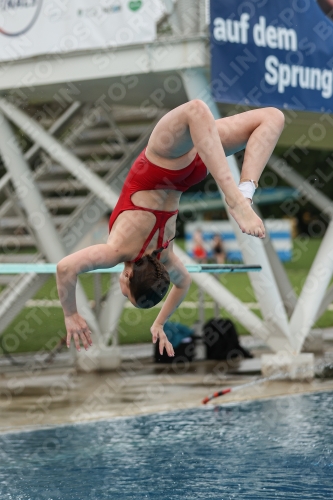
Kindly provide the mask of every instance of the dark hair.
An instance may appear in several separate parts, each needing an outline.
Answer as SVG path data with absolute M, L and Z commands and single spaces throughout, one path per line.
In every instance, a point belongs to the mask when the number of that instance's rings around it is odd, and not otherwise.
M 133 274 L 129 281 L 129 287 L 131 294 L 135 300 L 138 307 L 147 309 L 152 307 L 161 301 L 167 293 L 170 282 L 170 278 L 168 272 L 165 267 L 157 258 L 157 255 L 166 247 L 161 247 L 150 254 L 152 255 L 146 255 L 135 262 L 133 266 Z

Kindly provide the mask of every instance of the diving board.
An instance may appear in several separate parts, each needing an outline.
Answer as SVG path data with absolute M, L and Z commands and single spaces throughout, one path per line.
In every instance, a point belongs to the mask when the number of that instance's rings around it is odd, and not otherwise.
M 189 264 L 191 265 L 184 265 L 189 273 L 230 273 L 253 272 L 257 272 L 261 270 L 261 265 L 248 265 L 238 264 L 240 265 L 226 264 L 221 265 L 213 264 Z M 57 264 L 53 263 L 14 263 L 12 264 L 9 263 L 5 264 L 0 264 L 0 274 L 20 274 L 24 273 L 47 274 L 55 274 L 56 270 Z M 111 268 L 99 269 L 88 271 L 90 273 L 121 273 L 124 268 L 124 264 L 119 264 Z

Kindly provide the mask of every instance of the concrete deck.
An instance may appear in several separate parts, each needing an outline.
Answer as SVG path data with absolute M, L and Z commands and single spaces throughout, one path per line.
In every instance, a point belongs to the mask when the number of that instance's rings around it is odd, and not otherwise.
M 176 367 L 152 364 L 151 358 L 134 358 L 122 362 L 121 370 L 109 373 L 79 374 L 70 367 L 55 367 L 51 369 L 40 371 L 36 368 L 29 371 L 5 372 L 0 375 L 0 432 L 33 429 L 55 425 L 166 411 L 199 407 L 204 397 L 222 388 L 233 387 L 256 380 L 259 375 L 260 359 L 248 360 L 226 370 L 226 362 L 198 361 Z M 333 391 L 333 379 L 315 379 L 310 382 L 297 383 L 288 381 L 273 381 L 257 384 L 214 400 L 209 404 L 223 404 L 232 402 L 319 391 Z

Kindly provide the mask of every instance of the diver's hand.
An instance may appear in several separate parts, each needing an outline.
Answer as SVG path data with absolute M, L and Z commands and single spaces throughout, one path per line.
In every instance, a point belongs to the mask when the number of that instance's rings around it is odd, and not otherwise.
M 162 356 L 163 351 L 165 347 L 165 349 L 169 357 L 173 357 L 174 355 L 174 350 L 172 345 L 167 338 L 167 337 L 163 329 L 163 325 L 154 323 L 151 328 L 152 337 L 154 345 L 157 341 L 158 338 L 159 340 L 159 351 Z
M 92 346 L 91 332 L 85 320 L 77 313 L 69 316 L 65 316 L 65 323 L 67 332 L 67 336 L 66 343 L 68 348 L 70 346 L 71 338 L 73 337 L 76 349 L 80 352 L 80 339 L 86 351 L 91 344 Z

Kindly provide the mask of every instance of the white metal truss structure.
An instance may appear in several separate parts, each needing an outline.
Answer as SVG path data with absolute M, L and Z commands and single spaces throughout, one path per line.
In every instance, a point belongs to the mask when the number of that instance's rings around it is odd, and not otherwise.
M 32 157 L 30 151 L 23 157 L 16 143 L 16 139 L 6 119 L 2 116 L 0 151 L 8 171 L 1 179 L 1 186 L 4 190 L 12 183 L 14 188 L 10 197 L 5 197 L 0 208 L 3 229 L 0 234 L 3 246 L 9 246 L 8 250 L 1 260 L 7 262 L 22 260 L 22 255 L 9 254 L 10 246 L 35 246 L 40 252 L 27 255 L 30 262 L 44 259 L 55 262 L 75 249 L 82 238 L 114 207 L 122 184 L 130 165 L 145 145 L 156 121 L 164 114 L 162 110 L 150 111 L 148 119 L 146 110 L 115 108 L 111 114 L 100 108 L 84 109 L 85 118 L 76 115 L 82 107 L 78 103 L 73 104 L 57 122 L 53 123 L 52 133 L 64 125 L 68 116 L 75 119 L 66 132 L 63 144 L 53 138 L 47 132 L 47 142 L 43 141 L 46 131 L 31 118 L 11 104 L 1 100 L 1 109 L 28 135 L 37 136 L 45 150 L 49 148 L 50 155 L 45 157 L 32 173 L 26 161 Z M 37 290 L 43 285 L 47 278 L 29 274 L 12 278 L 0 296 L 1 331 L 3 332 Z M 79 301 L 83 313 L 97 336 L 96 342 L 103 342 L 102 337 L 110 338 L 113 321 L 107 315 L 108 310 L 119 319 L 125 298 L 111 287 L 105 306 L 100 312 L 100 319 L 95 317 L 79 289 Z M 25 227 L 31 234 L 14 234 L 24 232 Z M 33 145 L 34 153 L 40 149 Z M 96 142 L 86 145 L 89 139 Z M 58 215 L 64 208 L 67 213 Z M 53 155 L 60 161 L 54 160 Z M 70 165 L 66 168 L 69 159 Z
M 333 286 L 327 288 L 330 282 L 333 274 L 333 253 L 332 249 L 333 235 L 333 202 L 309 183 L 309 182 L 287 165 L 285 161 L 278 158 L 273 155 L 268 164 L 271 169 L 278 175 L 301 192 L 304 197 L 331 219 L 322 242 L 314 260 L 308 275 L 304 284 L 299 298 L 290 311 L 290 334 L 294 341 L 294 345 L 297 352 L 300 352 L 306 338 L 309 334 L 313 324 L 325 311 L 333 298 Z
M 10 71 L 4 71 L 0 83 L 0 93 L 19 96 L 25 104 L 30 100 L 41 103 L 35 89 L 42 89 L 43 101 L 48 100 L 53 107 L 64 101 L 64 85 L 69 86 L 80 101 L 69 100 L 55 120 L 42 119 L 40 123 L 9 99 L 1 99 L 0 149 L 7 171 L 0 179 L 0 241 L 21 245 L 34 245 L 38 250 L 29 261 L 56 260 L 73 251 L 99 220 L 114 207 L 126 173 L 136 156 L 143 148 L 155 123 L 167 108 L 175 107 L 188 99 L 199 98 L 207 102 L 216 118 L 221 117 L 220 110 L 211 98 L 208 79 L 209 60 L 204 3 L 198 0 L 165 1 L 166 15 L 163 22 L 172 33 L 157 38 L 155 43 L 124 47 L 109 51 L 113 62 L 100 68 L 94 63 L 91 52 L 74 53 L 62 56 L 62 65 L 51 61 L 52 71 L 37 77 L 33 69 L 36 62 L 44 61 L 42 56 L 29 60 L 20 60 L 10 63 Z M 330 252 L 331 224 L 298 300 L 284 270 L 269 240 L 264 242 L 244 235 L 231 219 L 246 264 L 261 264 L 263 271 L 249 276 L 262 314 L 262 320 L 211 276 L 194 275 L 193 280 L 254 335 L 260 337 L 275 352 L 285 351 L 298 353 L 315 320 L 322 314 L 333 297 L 333 287 L 326 290 L 333 272 L 333 260 Z M 25 275 L 12 278 L 0 295 L 0 335 L 24 307 L 26 303 L 46 281 L 47 275 Z M 112 337 L 116 344 L 116 330 L 125 301 L 114 280 L 102 309 L 98 306 L 88 315 L 102 345 L 107 345 Z M 331 214 L 333 204 L 277 158 L 272 157 L 269 166 L 291 184 L 299 188 L 313 203 Z M 120 103 L 109 96 L 112 85 L 124 86 L 123 75 L 136 77 L 135 89 L 127 88 Z M 8 144 L 16 144 L 16 137 L 8 122 L 15 124 L 33 145 L 24 155 L 18 145 L 9 149 Z M 235 179 L 239 179 L 239 170 L 235 158 L 231 156 L 228 160 Z M 41 231 L 38 226 L 38 218 L 34 219 L 33 212 L 42 213 L 46 222 Z M 13 262 L 23 257 L 8 253 L 1 256 L 2 261 Z M 190 263 L 191 259 L 175 245 L 175 251 L 185 263 Z M 80 300 L 86 306 L 86 299 L 81 291 Z M 29 83 L 25 83 L 25 74 L 30 74 Z M 24 189 L 30 191 L 27 196 L 23 196 Z M 62 192 L 71 194 L 63 197 Z
M 306 338 L 309 334 L 314 323 L 326 309 L 333 297 L 333 286 L 327 289 L 333 274 L 333 252 L 332 248 L 333 234 L 333 222 L 330 223 L 305 282 L 299 298 L 297 299 L 288 278 L 275 253 L 268 236 L 265 241 L 248 237 L 241 232 L 234 220 L 230 217 L 244 260 L 245 264 L 253 264 L 255 258 L 263 267 L 262 273 L 249 275 L 251 282 L 263 316 L 265 325 L 270 332 L 269 339 L 269 346 L 274 345 L 276 352 L 287 351 L 293 354 L 300 354 Z M 333 202 L 311 185 L 308 181 L 298 174 L 282 160 L 272 155 L 268 165 L 287 182 L 299 190 L 305 198 L 311 202 L 331 218 L 333 214 Z M 187 90 L 189 99 L 200 98 L 208 104 L 215 118 L 220 118 L 220 113 L 209 92 L 209 83 L 201 69 L 183 71 L 184 84 Z M 239 170 L 234 157 L 228 157 L 228 163 L 235 179 L 239 181 Z

